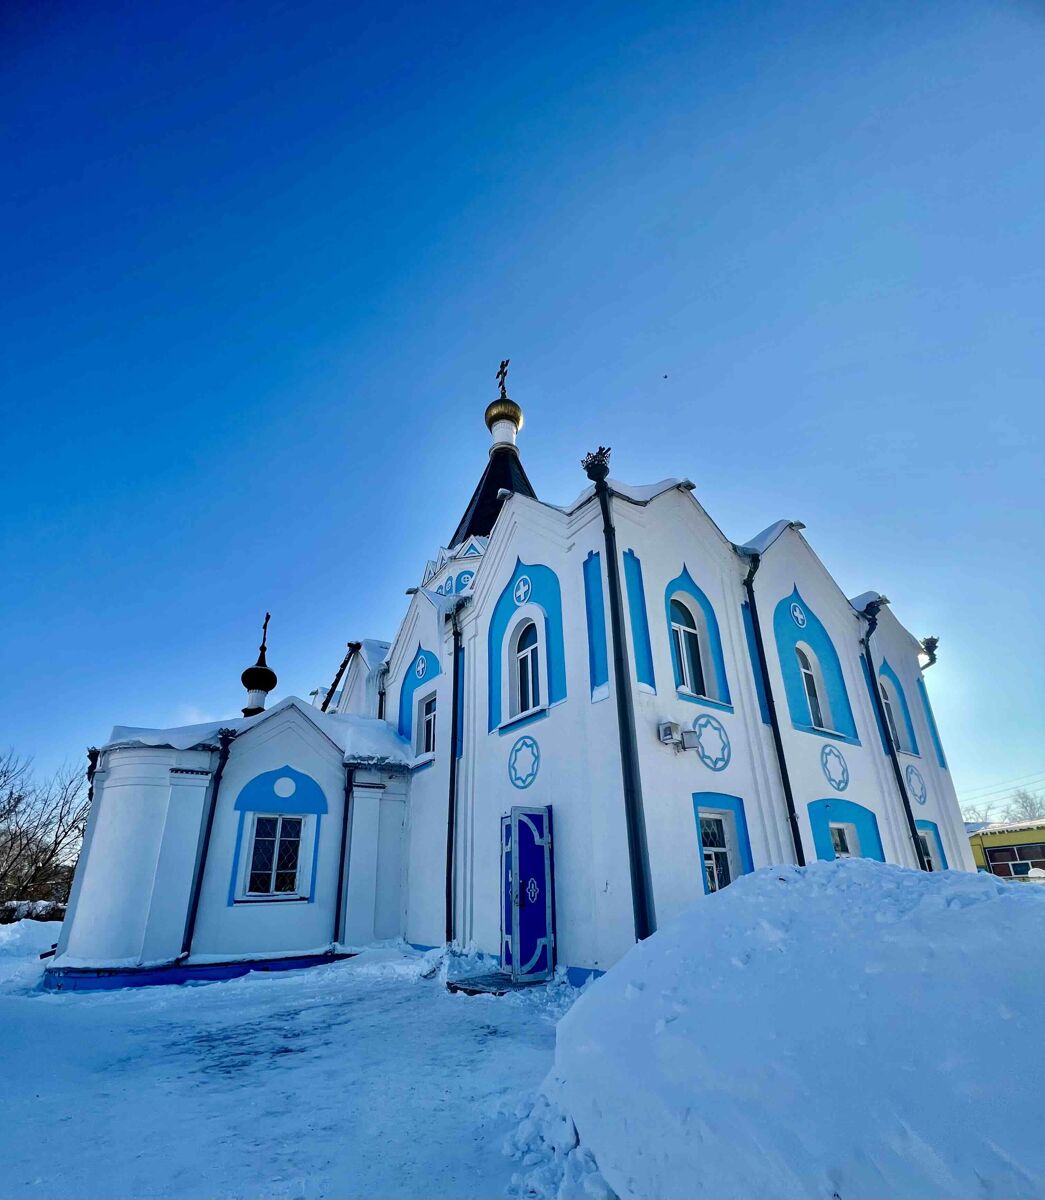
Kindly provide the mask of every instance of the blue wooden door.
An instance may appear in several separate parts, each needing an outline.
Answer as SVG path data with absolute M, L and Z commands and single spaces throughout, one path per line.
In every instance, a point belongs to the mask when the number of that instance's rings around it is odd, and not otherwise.
M 513 979 L 535 981 L 552 977 L 555 963 L 554 927 L 554 879 L 552 849 L 552 814 L 550 805 L 536 808 L 513 807 L 510 817 L 502 818 L 502 966 L 511 972 Z

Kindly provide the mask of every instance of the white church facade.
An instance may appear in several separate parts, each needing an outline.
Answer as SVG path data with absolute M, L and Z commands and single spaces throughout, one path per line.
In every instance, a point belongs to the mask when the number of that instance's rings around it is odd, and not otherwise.
M 690 905 L 758 867 L 859 855 L 918 869 L 974 869 L 922 672 L 935 660 L 935 640 L 919 643 L 876 592 L 848 600 L 803 537 L 801 523 L 781 520 L 744 545 L 726 539 L 682 479 L 634 489 L 608 480 L 608 451 L 585 459 L 589 486 L 565 508 L 537 499 L 515 446 L 523 412 L 501 394 L 486 410 L 492 444 L 486 469 L 455 533 L 426 566 L 393 642 L 353 641 L 333 683 L 308 701 L 292 697 L 264 707 L 277 679 L 262 656 L 243 676 L 249 699 L 242 719 L 167 730 L 120 727 L 92 758 L 93 805 L 65 922 L 45 979 L 54 988 L 93 988 L 214 977 L 328 961 L 379 940 L 401 938 L 415 946 L 468 945 L 490 955 L 507 979 L 538 980 L 563 967 L 575 981 L 608 968 L 634 943 Z

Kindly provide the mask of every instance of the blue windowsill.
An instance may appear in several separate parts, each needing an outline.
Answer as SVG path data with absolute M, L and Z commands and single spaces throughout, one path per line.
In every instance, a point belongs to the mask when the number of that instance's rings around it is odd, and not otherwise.
M 798 731 L 812 734 L 820 737 L 843 742 L 850 745 L 861 746 L 862 744 L 859 738 L 809 725 L 804 725 L 793 721 L 792 726 Z
M 548 705 L 511 719 L 501 723 L 496 730 L 499 736 L 503 736 L 508 733 L 539 720 L 546 718 L 548 714 Z
M 699 696 L 694 693 L 676 689 L 676 695 L 678 699 L 688 702 L 731 713 L 735 712 L 733 704 L 712 699 L 705 696 Z

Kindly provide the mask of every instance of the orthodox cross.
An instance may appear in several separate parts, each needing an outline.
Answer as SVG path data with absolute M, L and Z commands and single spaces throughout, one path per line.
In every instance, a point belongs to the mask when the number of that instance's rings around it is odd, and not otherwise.
M 267 630 L 271 617 L 270 613 L 266 612 L 263 624 L 263 637 L 260 649 L 263 653 L 266 649 L 267 637 Z
M 506 379 L 510 360 L 506 359 L 501 361 L 499 369 L 496 375 L 500 390 L 500 398 L 507 399 L 506 384 Z

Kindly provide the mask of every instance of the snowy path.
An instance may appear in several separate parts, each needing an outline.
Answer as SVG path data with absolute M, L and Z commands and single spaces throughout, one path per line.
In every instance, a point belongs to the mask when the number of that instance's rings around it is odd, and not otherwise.
M 0 1095 L 0 1196 L 13 1197 L 377 1197 L 503 1196 L 514 1166 L 500 1148 L 512 1121 L 502 1111 L 533 1092 L 552 1063 L 555 1019 L 567 1004 L 554 993 L 501 998 L 452 996 L 438 980 L 419 979 L 420 960 L 380 950 L 342 964 L 282 975 L 259 975 L 219 984 L 72 995 L 47 995 L 27 990 L 38 970 L 27 963 L 0 988 Z

